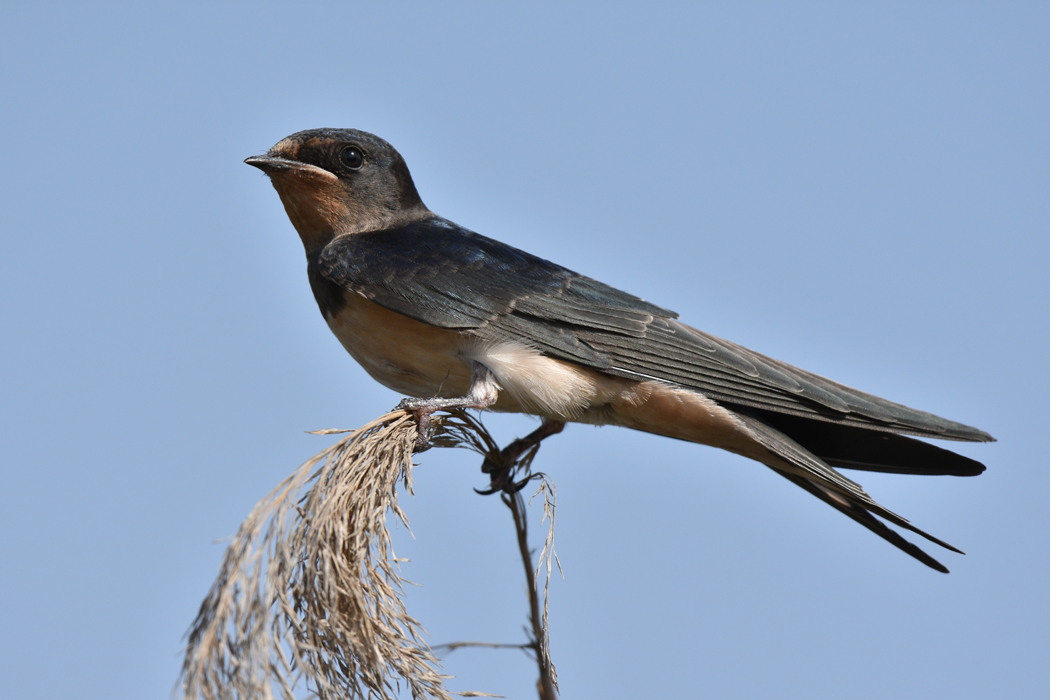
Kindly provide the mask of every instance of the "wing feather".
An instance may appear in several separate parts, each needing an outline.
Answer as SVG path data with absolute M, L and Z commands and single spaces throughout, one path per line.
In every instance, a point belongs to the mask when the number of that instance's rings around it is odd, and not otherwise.
M 524 340 L 546 354 L 620 376 L 654 378 L 694 389 L 727 406 L 742 406 L 861 428 L 948 439 L 987 441 L 993 439 L 982 431 L 861 392 L 687 326 L 673 312 L 515 248 L 464 229 L 438 216 L 400 228 L 338 237 L 319 253 L 316 263 L 324 277 L 391 310 L 432 325 L 469 332 L 483 338 Z

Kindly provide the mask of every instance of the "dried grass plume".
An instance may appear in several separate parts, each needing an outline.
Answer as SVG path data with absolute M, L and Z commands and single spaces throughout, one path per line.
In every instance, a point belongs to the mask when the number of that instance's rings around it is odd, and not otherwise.
M 392 698 L 405 686 L 415 698 L 452 699 L 437 659 L 423 639 L 422 625 L 408 614 L 402 598 L 404 584 L 386 526 L 388 510 L 407 527 L 409 523 L 396 498 L 399 481 L 412 494 L 412 456 L 417 434 L 416 420 L 402 410 L 383 415 L 355 431 L 317 431 L 321 434 L 350 433 L 300 467 L 254 507 L 227 548 L 218 577 L 201 606 L 190 631 L 179 685 L 184 698 L 211 700 L 291 700 L 304 693 L 327 700 L 350 698 Z M 496 459 L 501 452 L 481 424 L 463 412 L 434 417 L 436 446 L 468 447 Z M 553 675 L 546 636 L 546 594 L 541 615 L 533 601 L 534 647 Z M 553 518 L 553 485 L 543 478 L 545 517 Z M 550 531 L 536 573 L 546 560 L 548 584 L 553 550 Z M 527 472 L 534 450 L 519 462 Z M 456 695 L 481 697 L 488 694 L 467 691 Z

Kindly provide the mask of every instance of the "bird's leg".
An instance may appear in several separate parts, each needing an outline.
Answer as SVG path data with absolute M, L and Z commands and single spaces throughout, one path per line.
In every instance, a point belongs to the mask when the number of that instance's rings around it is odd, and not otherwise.
M 561 432 L 565 426 L 565 421 L 545 418 L 540 426 L 526 437 L 517 439 L 501 450 L 498 465 L 491 457 L 486 457 L 481 468 L 483 473 L 490 474 L 490 488 L 486 490 L 477 492 L 487 496 L 500 491 L 516 492 L 522 489 L 529 479 L 514 484 L 511 479 L 513 470 L 521 456 L 548 437 Z
M 479 362 L 473 361 L 471 384 L 467 394 L 463 397 L 443 398 L 405 398 L 395 408 L 412 412 L 417 419 L 418 431 L 416 442 L 416 451 L 422 451 L 428 447 L 431 434 L 430 417 L 435 411 L 454 408 L 464 408 L 485 409 L 494 403 L 498 396 L 499 386 L 489 369 Z

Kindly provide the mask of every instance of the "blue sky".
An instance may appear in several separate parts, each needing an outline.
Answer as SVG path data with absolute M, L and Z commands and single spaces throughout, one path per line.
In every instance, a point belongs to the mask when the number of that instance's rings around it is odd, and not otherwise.
M 674 309 L 692 325 L 853 386 L 987 430 L 1000 442 L 956 447 L 990 468 L 974 480 L 853 474 L 881 503 L 969 553 L 943 556 L 949 576 L 930 571 L 761 466 L 723 452 L 617 429 L 573 426 L 544 446 L 537 463 L 559 487 L 557 547 L 566 576 L 552 583 L 552 651 L 565 697 L 874 698 L 1044 698 L 1048 685 L 1050 476 L 1042 443 L 1047 429 L 1050 187 L 1050 10 L 1042 3 L 668 4 L 657 10 L 604 2 L 511 9 L 493 4 L 43 3 L 0 8 L 0 125 L 3 133 L 0 384 L 3 475 L 0 669 L 10 698 L 164 698 L 176 680 L 182 636 L 217 571 L 222 545 L 256 501 L 297 465 L 332 441 L 303 431 L 360 425 L 399 401 L 356 366 L 326 329 L 308 289 L 301 246 L 266 178 L 241 162 L 297 130 L 323 126 L 364 128 L 390 141 L 404 154 L 427 206 L 452 220 Z M 438 643 L 460 640 L 519 642 L 527 606 L 509 518 L 499 501 L 472 492 L 484 483 L 473 454 L 432 450 L 418 459 L 416 496 L 402 499 L 415 533 L 396 536 L 411 588 L 408 607 Z M 452 687 L 533 698 L 534 667 L 516 651 L 462 650 L 446 659 Z M 533 428 L 528 417 L 486 419 L 504 442 Z

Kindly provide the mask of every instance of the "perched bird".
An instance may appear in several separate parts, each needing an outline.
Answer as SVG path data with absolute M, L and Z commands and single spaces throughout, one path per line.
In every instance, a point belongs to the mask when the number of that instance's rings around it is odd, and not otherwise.
M 417 414 L 424 442 L 429 414 L 444 408 L 459 407 L 526 413 L 545 419 L 535 438 L 559 431 L 565 421 L 626 427 L 721 448 L 759 461 L 934 569 L 948 569 L 885 524 L 882 519 L 959 552 L 873 501 L 860 485 L 840 474 L 834 467 L 906 474 L 974 476 L 985 469 L 976 461 L 905 435 L 967 441 L 993 441 L 984 431 L 866 394 L 682 324 L 676 313 L 535 256 L 466 229 L 431 212 L 421 200 L 403 158 L 390 144 L 372 134 L 350 129 L 316 129 L 296 133 L 278 142 L 267 154 L 244 161 L 267 173 L 305 247 L 310 284 L 323 316 L 340 342 L 374 379 L 409 398 L 401 404 Z

